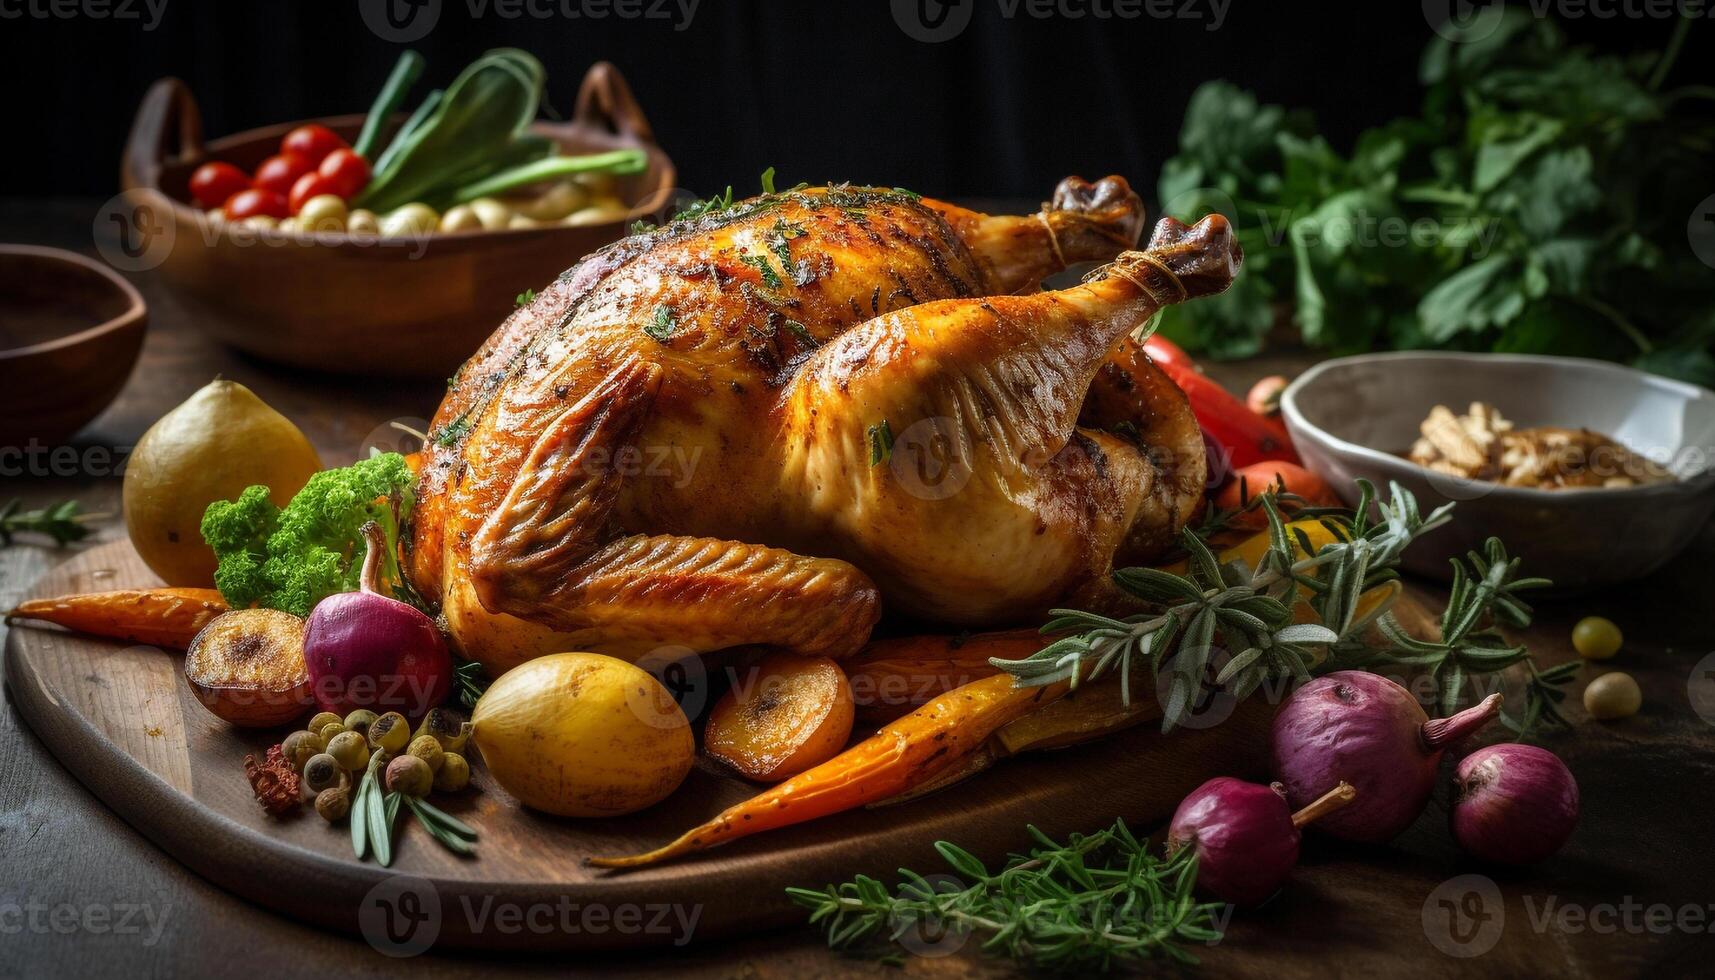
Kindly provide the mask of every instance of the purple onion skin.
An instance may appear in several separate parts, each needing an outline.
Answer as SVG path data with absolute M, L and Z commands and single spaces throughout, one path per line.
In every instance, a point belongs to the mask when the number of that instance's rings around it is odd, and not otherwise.
M 1532 864 L 1556 854 L 1570 837 L 1579 819 L 1580 794 L 1574 777 L 1557 755 L 1537 747 L 1512 742 L 1483 748 L 1462 759 L 1455 770 L 1454 799 L 1450 817 L 1452 835 L 1467 852 L 1482 860 L 1505 864 Z
M 445 700 L 451 685 L 452 663 L 440 631 L 429 617 L 407 604 L 372 592 L 351 592 L 328 596 L 315 606 L 305 624 L 304 639 L 305 661 L 319 707 L 343 716 L 358 707 L 397 712 L 417 718 Z
M 1295 691 L 1278 711 L 1272 727 L 1272 764 L 1275 777 L 1285 786 L 1287 803 L 1294 808 L 1304 807 L 1345 779 L 1358 792 L 1354 803 L 1317 821 L 1316 827 L 1329 835 L 1352 841 L 1378 843 L 1389 841 L 1409 827 L 1422 812 L 1433 790 L 1439 761 L 1445 748 L 1492 720 L 1500 704 L 1498 695 L 1450 718 L 1430 721 L 1416 699 L 1395 681 L 1366 671 L 1339 671 L 1314 680 Z
M 1184 846 L 1194 846 L 1198 860 L 1197 888 L 1215 899 L 1242 906 L 1256 905 L 1278 891 L 1298 861 L 1301 837 L 1285 799 L 1273 788 L 1228 777 L 1217 777 L 1203 784 L 1181 802 L 1170 823 L 1167 840 L 1169 852 Z

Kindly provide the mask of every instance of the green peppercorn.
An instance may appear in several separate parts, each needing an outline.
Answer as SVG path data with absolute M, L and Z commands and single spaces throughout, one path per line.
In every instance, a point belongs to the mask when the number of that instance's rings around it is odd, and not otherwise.
M 324 750 L 325 744 L 318 734 L 308 731 L 296 731 L 287 736 L 281 743 L 281 750 L 284 757 L 298 773 L 302 774 L 306 763 L 310 758 Z
M 318 733 L 329 724 L 336 724 L 342 721 L 340 716 L 332 712 L 322 711 L 313 716 L 308 725 L 307 730 Z
M 441 766 L 445 754 L 438 741 L 432 735 L 420 735 L 412 741 L 408 749 L 408 754 L 423 759 L 432 771 L 438 771 Z
M 355 732 L 367 739 L 369 728 L 378 719 L 376 713 L 368 709 L 356 709 L 346 716 L 343 723 L 348 730 Z
M 370 753 L 369 748 L 363 736 L 354 731 L 346 731 L 338 734 L 327 743 L 326 750 L 346 771 L 359 771 L 367 765 Z
M 372 747 L 395 753 L 403 751 L 410 740 L 410 725 L 403 715 L 396 712 L 387 712 L 371 723 L 368 734 L 369 741 Z
M 311 757 L 306 763 L 303 775 L 305 785 L 311 792 L 319 794 L 323 791 L 340 785 L 345 778 L 345 771 L 333 756 L 324 752 Z
M 434 784 L 435 790 L 445 792 L 457 792 L 463 790 L 468 784 L 470 776 L 469 764 L 463 756 L 457 753 L 444 753 L 442 765 L 435 775 Z
M 388 790 L 403 793 L 409 796 L 420 798 L 428 793 L 433 784 L 434 774 L 427 763 L 422 758 L 412 755 L 402 755 L 390 762 L 386 770 L 386 785 Z
M 350 809 L 350 794 L 348 789 L 342 786 L 324 789 L 315 796 L 315 811 L 328 822 L 333 823 L 346 817 Z

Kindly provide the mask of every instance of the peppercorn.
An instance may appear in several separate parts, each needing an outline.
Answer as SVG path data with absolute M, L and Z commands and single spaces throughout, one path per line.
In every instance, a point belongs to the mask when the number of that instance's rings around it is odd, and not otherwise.
M 311 792 L 318 794 L 327 789 L 340 785 L 345 778 L 345 771 L 333 756 L 324 752 L 314 756 L 306 763 L 303 775 L 305 784 Z
M 378 719 L 376 713 L 368 709 L 356 709 L 346 716 L 343 723 L 348 730 L 355 732 L 367 739 L 369 728 Z
M 340 716 L 332 712 L 322 711 L 314 715 L 307 726 L 307 730 L 318 733 L 329 724 L 340 723 L 342 720 Z
M 396 712 L 387 712 L 370 724 L 368 737 L 372 747 L 395 753 L 403 751 L 410 740 L 410 725 L 403 715 Z
M 329 823 L 334 823 L 346 817 L 350 809 L 350 792 L 343 785 L 322 790 L 315 798 L 315 808 L 318 814 Z
M 407 754 L 423 759 L 432 771 L 438 771 L 442 764 L 445 754 L 439 742 L 431 735 L 420 735 L 411 742 Z
M 435 774 L 434 785 L 435 790 L 443 792 L 457 792 L 463 790 L 468 784 L 470 776 L 469 764 L 463 756 L 457 753 L 448 752 L 443 755 L 443 764 Z
M 354 731 L 346 731 L 336 735 L 327 743 L 326 752 L 334 757 L 341 767 L 349 771 L 357 771 L 363 769 L 369 761 L 370 750 L 363 736 Z
M 281 744 L 283 756 L 296 772 L 301 774 L 307 761 L 324 750 L 325 744 L 318 734 L 308 731 L 296 731 L 287 736 Z
M 415 755 L 403 755 L 390 762 L 386 771 L 386 785 L 389 791 L 404 793 L 409 796 L 420 798 L 426 795 L 432 786 L 434 775 L 427 762 Z

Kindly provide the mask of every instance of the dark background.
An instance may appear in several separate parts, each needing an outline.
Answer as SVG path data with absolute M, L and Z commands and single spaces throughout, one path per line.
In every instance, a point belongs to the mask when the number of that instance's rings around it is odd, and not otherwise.
M 1345 149 L 1356 132 L 1418 106 L 1417 59 L 1432 34 L 1423 8 L 1446 0 L 1347 3 L 1234 0 L 1215 31 L 1209 0 L 1170 0 L 1198 18 L 1076 19 L 1001 15 L 1004 0 L 975 0 L 969 28 L 947 43 L 923 44 L 901 30 L 886 0 L 701 0 L 687 29 L 676 31 L 674 19 L 504 18 L 489 0 L 441 0 L 437 26 L 414 46 L 430 61 L 416 94 L 449 81 L 474 55 L 497 44 L 525 47 L 544 60 L 551 106 L 568 113 L 582 72 L 596 59 L 608 58 L 624 70 L 688 189 L 707 194 L 729 183 L 749 192 L 763 167 L 775 165 L 783 183 L 847 179 L 953 196 L 1040 198 L 1065 174 L 1127 174 L 1151 199 L 1156 170 L 1173 151 L 1186 98 L 1201 81 L 1224 76 L 1274 102 L 1313 109 L 1335 146 Z M 366 28 L 358 0 L 168 0 L 153 31 L 138 20 L 43 16 L 30 12 L 64 0 L 0 0 L 0 71 L 10 152 L 3 154 L 3 195 L 106 195 L 116 192 L 119 153 L 137 102 L 152 79 L 177 74 L 196 92 L 210 137 L 279 121 L 366 110 L 401 47 Z M 1670 19 L 1585 17 L 1564 21 L 1572 36 L 1617 51 L 1657 49 L 1672 30 Z M 1679 60 L 1676 79 L 1697 76 L 1715 53 L 1711 30 L 1697 29 Z M 1073 9 L 1107 7 L 1112 0 L 1062 0 Z M 143 14 L 142 0 L 90 0 L 133 5 Z M 1610 8 L 1628 0 L 1593 0 Z

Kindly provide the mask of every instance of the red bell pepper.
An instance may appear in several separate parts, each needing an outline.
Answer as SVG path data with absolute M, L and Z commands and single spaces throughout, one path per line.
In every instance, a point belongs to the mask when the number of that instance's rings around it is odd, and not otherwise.
M 1163 337 L 1151 336 L 1144 345 L 1151 358 L 1186 394 L 1196 418 L 1207 435 L 1225 452 L 1227 467 L 1236 470 L 1263 461 L 1300 462 L 1283 425 L 1255 413 L 1239 398 L 1202 373 L 1185 351 Z M 1219 469 L 1212 460 L 1211 469 Z

